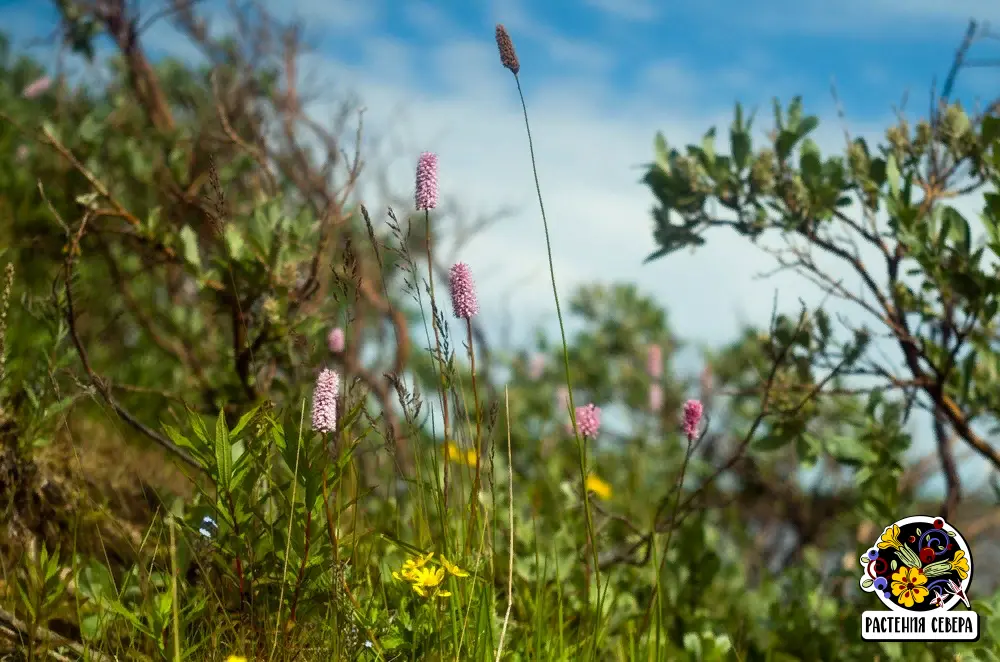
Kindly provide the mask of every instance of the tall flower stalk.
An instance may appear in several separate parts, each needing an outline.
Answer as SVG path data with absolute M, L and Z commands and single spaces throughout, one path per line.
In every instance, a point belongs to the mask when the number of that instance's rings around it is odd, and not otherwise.
M 434 265 L 432 257 L 432 231 L 429 218 L 429 210 L 436 208 L 439 196 L 438 181 L 438 156 L 429 152 L 424 152 L 419 157 L 416 171 L 415 194 L 416 209 L 424 211 L 425 223 L 425 245 L 428 274 L 428 282 L 431 301 L 431 321 L 435 342 L 435 355 L 439 377 L 439 395 L 442 405 L 444 443 L 441 448 L 448 448 L 450 423 L 448 397 L 443 362 L 437 364 L 437 359 L 441 359 L 441 344 L 437 318 L 437 310 L 434 286 Z M 443 489 L 442 494 L 444 511 L 447 512 L 449 487 L 449 463 L 444 461 Z
M 475 531 L 475 527 L 481 476 L 481 416 L 476 377 L 475 356 L 471 320 L 480 311 L 473 276 L 467 264 L 460 262 L 452 266 L 449 273 L 449 283 L 454 316 L 465 321 L 470 364 L 476 426 L 475 446 L 476 452 L 475 473 L 470 500 L 470 532 Z
M 598 593 L 597 613 L 601 614 L 602 608 L 601 602 L 599 558 L 594 536 L 593 519 L 586 488 L 587 472 L 587 450 L 577 424 L 573 400 L 568 348 L 564 322 L 561 311 L 555 275 L 550 234 L 542 196 L 526 104 L 519 76 L 520 66 L 512 40 L 502 23 L 496 27 L 496 38 L 501 64 L 513 74 L 522 107 L 536 192 L 543 224 L 552 289 L 561 336 L 566 383 L 568 388 L 569 408 L 579 451 L 580 488 L 583 500 L 587 532 Z

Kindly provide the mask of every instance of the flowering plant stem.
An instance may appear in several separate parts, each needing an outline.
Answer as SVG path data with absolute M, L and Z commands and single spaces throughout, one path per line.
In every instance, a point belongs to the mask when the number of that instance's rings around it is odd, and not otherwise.
M 445 514 L 447 515 L 449 486 L 449 465 L 447 458 L 449 419 L 449 410 L 445 376 L 443 365 L 436 361 L 441 358 L 441 351 L 440 334 L 437 322 L 437 310 L 434 289 L 434 264 L 432 258 L 432 233 L 429 218 L 429 210 L 425 209 L 425 245 L 428 268 L 429 286 L 431 302 L 431 320 L 435 341 L 435 361 L 431 362 L 436 365 L 440 379 L 439 393 L 442 404 L 444 443 L 442 447 L 446 451 L 443 463 L 444 481 L 442 496 Z
M 579 452 L 580 485 L 584 508 L 588 540 L 591 550 L 593 567 L 595 575 L 595 584 L 600 588 L 600 572 L 598 552 L 594 536 L 592 515 L 586 487 L 587 466 L 586 445 L 581 438 L 576 420 L 565 326 L 561 312 L 556 282 L 549 229 L 540 186 L 527 109 L 522 87 L 518 76 L 515 72 L 514 76 L 523 112 L 536 191 L 543 223 L 550 276 L 561 337 L 566 381 L 568 390 L 569 408 Z M 601 593 L 598 589 L 598 603 L 596 609 L 597 614 L 601 614 Z M 595 634 L 594 638 L 595 646 L 599 638 Z M 586 588 L 589 594 L 589 581 Z
M 475 531 L 476 527 L 476 518 L 481 477 L 481 460 L 482 456 L 481 439 L 481 415 L 476 378 L 475 357 L 471 318 L 466 318 L 467 341 L 471 367 L 471 378 L 474 401 L 474 414 L 476 425 L 476 432 L 474 445 L 476 456 L 475 474 L 470 497 L 470 532 Z

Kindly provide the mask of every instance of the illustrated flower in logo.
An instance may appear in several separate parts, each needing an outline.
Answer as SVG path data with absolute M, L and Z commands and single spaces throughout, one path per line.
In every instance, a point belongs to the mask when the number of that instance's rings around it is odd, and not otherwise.
M 904 566 L 892 576 L 892 592 L 900 604 L 908 608 L 913 607 L 915 603 L 922 603 L 929 593 L 926 587 L 927 578 L 920 568 Z
M 955 553 L 954 558 L 949 562 L 950 568 L 956 572 L 963 581 L 968 577 L 970 570 L 969 562 L 965 557 L 965 551 L 960 550 Z
M 951 610 L 961 603 L 970 583 L 973 565 L 969 549 L 961 535 L 940 518 L 915 516 L 902 519 L 885 527 L 873 545 L 864 551 L 859 561 L 864 570 L 860 583 L 862 590 L 875 594 L 888 609 L 899 612 L 929 612 L 936 609 Z
M 896 525 L 887 528 L 880 537 L 877 544 L 878 548 L 883 549 L 893 548 L 897 549 L 901 547 L 901 544 L 899 540 L 900 527 Z

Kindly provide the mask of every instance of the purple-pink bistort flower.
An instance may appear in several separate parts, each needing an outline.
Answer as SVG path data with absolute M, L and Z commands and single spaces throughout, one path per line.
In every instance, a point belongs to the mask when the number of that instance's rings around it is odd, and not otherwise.
M 683 432 L 689 441 L 693 441 L 698 435 L 698 429 L 703 413 L 703 404 L 698 400 L 691 399 L 686 402 L 683 409 Z
M 474 282 L 471 271 L 467 264 L 460 262 L 451 267 L 449 277 L 451 296 L 454 315 L 458 318 L 467 320 L 479 313 L 479 307 Z
M 578 429 L 583 436 L 589 438 L 593 438 L 597 436 L 600 427 L 601 417 L 601 409 L 592 403 L 576 408 L 576 421 Z
M 51 86 L 52 81 L 50 77 L 44 76 L 37 79 L 26 86 L 22 92 L 23 99 L 33 99 L 39 96 L 48 90 Z
M 647 372 L 651 378 L 657 379 L 662 376 L 663 361 L 662 348 L 657 344 L 653 344 L 648 347 L 647 360 Z
M 313 430 L 323 433 L 330 433 L 336 429 L 337 413 L 337 399 L 339 395 L 340 381 L 339 375 L 332 370 L 324 368 L 320 373 L 317 379 L 313 394 L 312 423 Z
M 649 409 L 653 412 L 659 411 L 663 405 L 664 393 L 662 386 L 658 382 L 650 385 L 648 394 L 649 402 Z
M 339 327 L 331 329 L 328 335 L 327 340 L 328 347 L 331 352 L 338 354 L 344 351 L 345 345 L 345 334 L 343 329 Z
M 419 156 L 416 172 L 415 201 L 417 210 L 429 210 L 437 207 L 438 197 L 438 158 L 436 154 L 429 152 L 424 152 Z

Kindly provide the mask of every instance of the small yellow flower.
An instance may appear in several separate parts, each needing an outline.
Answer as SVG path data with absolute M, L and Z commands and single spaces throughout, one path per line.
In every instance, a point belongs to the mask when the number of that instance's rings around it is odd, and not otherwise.
M 226 662 L 247 662 L 247 658 L 242 656 L 231 655 L 227 658 Z
M 915 603 L 922 603 L 924 599 L 930 593 L 926 587 L 927 578 L 920 568 L 903 566 L 897 572 L 892 575 L 892 593 L 896 596 L 898 603 L 907 608 L 912 608 Z
M 393 571 L 392 575 L 395 580 L 413 582 L 418 572 L 426 566 L 433 557 L 434 552 L 432 551 L 420 556 L 405 560 L 400 571 Z
M 460 578 L 469 576 L 469 573 L 465 571 L 458 566 L 452 563 L 442 555 L 438 555 L 442 566 L 452 575 Z
M 585 486 L 588 491 L 592 492 L 602 500 L 607 500 L 611 498 L 612 493 L 612 489 L 610 485 L 595 474 L 591 474 L 586 477 Z
M 966 579 L 969 573 L 969 564 L 964 551 L 958 550 L 955 554 L 954 558 L 950 561 L 950 567 L 957 572 L 962 580 Z
M 412 587 L 415 592 L 422 597 L 426 597 L 427 593 L 435 591 L 443 580 L 445 574 L 443 569 L 420 568 L 416 572 L 412 580 Z
M 901 545 L 898 539 L 900 532 L 900 527 L 894 524 L 892 527 L 886 529 L 881 536 L 877 544 L 880 549 L 886 549 L 890 547 L 898 549 Z
M 476 451 L 472 449 L 464 450 L 450 441 L 446 446 L 446 454 L 449 461 L 475 467 L 478 457 Z

